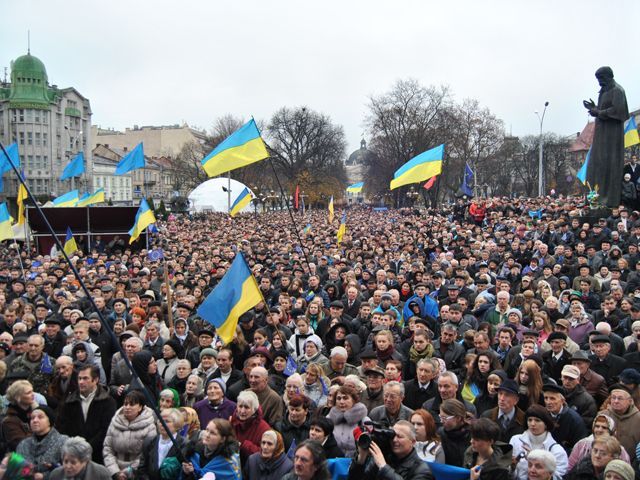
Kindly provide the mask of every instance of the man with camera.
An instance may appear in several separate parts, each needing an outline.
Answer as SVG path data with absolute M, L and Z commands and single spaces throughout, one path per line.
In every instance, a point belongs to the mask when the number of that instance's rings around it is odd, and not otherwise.
M 416 440 L 415 429 L 411 423 L 405 420 L 398 420 L 390 430 L 374 428 L 372 432 L 364 432 L 358 439 L 358 454 L 349 468 L 348 480 L 371 480 L 375 479 L 396 480 L 429 480 L 433 478 L 428 467 L 418 456 L 414 447 Z M 383 450 L 390 453 L 385 457 Z

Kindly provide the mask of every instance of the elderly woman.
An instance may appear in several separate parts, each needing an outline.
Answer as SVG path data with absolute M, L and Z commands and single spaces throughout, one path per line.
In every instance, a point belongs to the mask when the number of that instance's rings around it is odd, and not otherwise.
M 294 373 L 286 379 L 284 387 L 284 394 L 283 399 L 286 407 L 288 406 L 289 400 L 291 396 L 303 393 L 304 387 L 302 376 L 298 373 Z
M 238 442 L 234 434 L 234 429 L 228 420 L 220 419 L 214 419 L 209 422 L 200 439 L 193 448 L 193 454 L 187 456 L 188 461 L 182 463 L 182 479 L 187 480 L 194 480 L 203 478 L 208 473 L 214 473 L 216 480 L 238 480 L 242 479 L 240 459 L 238 453 Z
M 572 302 L 569 310 L 569 314 L 566 318 L 570 323 L 568 335 L 573 341 L 579 345 L 583 344 L 587 339 L 590 331 L 594 330 L 594 326 L 589 315 L 585 311 L 583 305 L 577 302 Z
M 564 476 L 567 471 L 568 458 L 566 452 L 562 446 L 556 442 L 550 432 L 554 425 L 554 421 L 547 409 L 539 405 L 533 405 L 528 408 L 525 414 L 527 425 L 527 430 L 523 433 L 512 437 L 510 443 L 513 448 L 513 457 L 515 466 L 514 478 L 518 480 L 526 480 L 528 467 L 527 460 L 527 452 L 536 449 L 542 449 L 550 452 L 555 456 L 556 462 L 556 474 L 560 477 Z
M 176 374 L 176 369 L 180 358 L 184 357 L 184 350 L 178 340 L 170 339 L 165 342 L 162 348 L 162 358 L 157 361 L 158 373 L 162 381 L 165 385 L 173 379 Z
M 30 424 L 32 435 L 26 438 L 19 443 L 16 452 L 23 456 L 26 460 L 34 465 L 36 474 L 34 478 L 38 480 L 48 477 L 49 473 L 62 462 L 62 447 L 68 438 L 66 435 L 61 435 L 53 426 L 55 422 L 55 414 L 53 410 L 46 406 L 37 406 L 31 411 Z
M 181 437 L 182 437 L 186 440 L 192 439 L 197 440 L 199 437 L 201 426 L 197 413 L 192 407 L 182 407 L 178 408 L 183 417 L 183 426 L 179 433 Z
M 367 416 L 367 409 L 365 405 L 359 402 L 359 396 L 357 392 L 354 388 L 347 386 L 341 386 L 337 391 L 335 404 L 328 413 L 327 417 L 331 420 L 334 425 L 334 429 L 333 433 L 339 448 L 342 449 L 347 457 L 351 457 L 356 451 L 356 446 L 353 434 L 353 429 L 361 423 Z
M 292 444 L 299 444 L 304 440 L 309 438 L 310 420 L 310 413 L 311 400 L 307 397 L 299 393 L 291 395 L 287 409 L 286 416 L 273 427 L 282 434 L 285 448 L 287 452 Z
M 574 468 L 565 475 L 563 479 L 570 480 L 590 480 L 596 478 L 602 478 L 606 467 L 609 462 L 620 457 L 621 451 L 622 450 L 620 444 L 616 438 L 605 434 L 594 439 L 592 445 L 590 455 L 584 457 L 576 464 Z
M 306 372 L 302 375 L 303 383 L 303 389 L 301 393 L 303 393 L 313 401 L 318 408 L 323 407 L 327 401 L 327 390 L 331 384 L 329 379 L 324 374 L 322 367 L 315 363 L 312 363 L 307 366 Z
M 556 460 L 554 455 L 546 450 L 537 449 L 529 452 L 527 459 L 527 480 L 552 480 L 554 477 L 554 473 L 556 469 Z
M 185 359 L 179 359 L 175 364 L 175 374 L 166 384 L 167 387 L 176 389 L 181 395 L 185 392 L 186 384 L 189 377 L 191 373 L 191 365 L 189 361 Z
M 6 396 L 9 405 L 7 409 L 6 415 L 1 424 L 2 436 L 6 442 L 7 450 L 11 451 L 15 450 L 19 443 L 30 435 L 30 427 L 29 422 L 32 409 L 36 406 L 33 387 L 27 380 L 17 380 L 7 389 Z
M 301 372 L 305 371 L 307 366 L 312 363 L 322 364 L 328 362 L 328 358 L 321 353 L 322 346 L 322 342 L 318 336 L 314 335 L 305 340 L 304 345 L 304 354 L 297 359 L 298 370 Z
M 62 465 L 54 470 L 50 475 L 49 480 L 64 480 L 68 479 L 81 480 L 110 480 L 111 476 L 105 467 L 96 463 L 91 460 L 93 451 L 91 445 L 84 439 L 80 437 L 72 437 L 66 441 L 62 447 Z
M 592 445 L 595 439 L 601 436 L 610 435 L 615 435 L 616 429 L 616 425 L 615 420 L 605 413 L 600 412 L 595 416 L 592 426 L 592 435 L 578 441 L 572 450 L 568 462 L 568 470 L 572 470 L 582 459 L 590 456 Z M 620 458 L 626 462 L 630 462 L 630 458 L 625 449 L 621 449 Z
M 169 388 L 165 388 L 160 392 L 158 406 L 160 410 L 171 408 L 180 408 L 180 397 L 178 393 L 175 389 Z
M 217 418 L 229 419 L 232 415 L 236 408 L 236 404 L 232 401 L 225 397 L 226 391 L 226 384 L 222 378 L 215 378 L 208 380 L 206 388 L 206 398 L 195 403 L 193 407 L 197 413 L 201 425 L 207 425 L 212 419 Z
M 260 446 L 260 451 L 255 453 L 250 456 L 245 467 L 246 473 L 245 480 L 279 480 L 292 469 L 293 463 L 285 453 L 285 449 L 282 437 L 278 431 L 273 430 L 269 430 L 263 433 Z
M 115 414 L 107 431 L 103 449 L 104 463 L 113 478 L 117 480 L 124 480 L 132 476 L 139 463 L 142 452 L 143 443 L 148 438 L 152 438 L 156 436 L 155 418 L 152 410 L 145 406 L 145 397 L 140 391 L 134 390 L 127 394 L 124 400 L 124 405 Z
M 250 455 L 259 451 L 263 433 L 271 428 L 267 422 L 263 419 L 262 409 L 260 407 L 258 397 L 253 391 L 245 390 L 238 395 L 236 409 L 231 418 L 231 423 L 234 429 L 236 438 L 240 445 L 240 453 L 243 464 Z
M 185 385 L 184 393 L 180 395 L 181 405 L 186 406 L 192 407 L 198 402 L 204 398 L 203 385 L 203 380 L 199 376 L 195 374 L 189 375 Z
M 167 458 L 176 457 L 178 453 L 167 432 L 158 420 L 156 427 L 157 427 L 158 436 L 148 438 L 143 442 L 142 454 L 138 468 L 136 472 L 136 478 L 143 480 L 160 480 L 166 476 L 168 466 L 162 464 Z M 162 410 L 161 416 L 175 441 L 178 448 L 182 448 L 185 443 L 184 439 L 176 433 L 182 428 L 184 420 L 180 410 L 173 408 Z

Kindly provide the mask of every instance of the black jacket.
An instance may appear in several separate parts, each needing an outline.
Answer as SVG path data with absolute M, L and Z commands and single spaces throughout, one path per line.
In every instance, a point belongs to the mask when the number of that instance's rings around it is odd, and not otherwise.
M 588 435 L 588 432 L 579 414 L 570 408 L 565 406 L 555 420 L 556 422 L 556 427 L 550 432 L 555 440 L 559 444 L 570 454 L 572 449 L 578 440 L 580 440 Z
M 582 419 L 588 431 L 591 430 L 593 421 L 598 410 L 596 403 L 593 397 L 585 390 L 583 386 L 578 384 L 574 390 L 570 392 L 566 391 L 565 395 L 565 399 L 569 407 L 577 412 Z
M 327 438 L 323 444 L 323 448 L 328 459 L 329 458 L 335 458 L 344 457 L 345 455 L 344 453 L 337 444 L 336 440 L 332 432 Z
M 561 372 L 565 365 L 571 365 L 571 354 L 564 348 L 560 359 L 556 361 L 551 350 L 547 351 L 542 354 L 542 365 L 543 373 L 552 378 L 559 384 L 561 384 Z
M 274 427 L 275 430 L 280 432 L 283 439 L 285 451 L 288 451 L 293 442 L 298 446 L 304 440 L 309 438 L 310 420 L 308 417 L 303 424 L 299 426 L 293 425 L 289 420 L 287 415 L 285 415 L 282 420 L 276 423 Z
M 79 391 L 71 393 L 62 406 L 55 425 L 59 432 L 69 436 L 81 436 L 93 447 L 92 459 L 98 463 L 102 463 L 102 457 L 103 443 L 109 426 L 116 410 L 116 403 L 104 386 L 98 385 L 95 395 L 89 407 L 86 421 L 83 416 Z
M 419 385 L 418 380 L 414 378 L 414 379 L 403 382 L 405 389 L 405 396 L 403 402 L 404 405 L 414 410 L 421 408 L 424 403 L 438 395 L 437 383 L 433 379 L 429 384 L 425 391 L 421 391 Z
M 509 480 L 511 477 L 511 468 L 513 447 L 510 444 L 499 441 L 492 446 L 494 451 L 492 457 L 482 465 L 482 469 L 480 475 L 480 480 Z M 465 453 L 464 468 L 471 469 L 477 465 L 477 455 L 470 446 Z
M 160 480 L 161 478 L 158 463 L 158 448 L 160 437 L 159 435 L 152 438 L 148 438 L 143 441 L 142 453 L 139 465 L 136 470 L 135 477 L 136 480 Z M 185 441 L 179 434 L 174 437 L 179 449 L 183 448 Z M 172 445 L 167 454 L 166 458 L 178 456 L 176 448 Z
M 595 355 L 591 355 L 590 358 L 592 362 L 590 369 L 602 376 L 609 386 L 617 383 L 619 374 L 626 368 L 627 363 L 624 358 L 611 354 L 609 354 L 604 360 L 600 361 Z
M 355 460 L 351 462 L 348 474 L 348 480 L 429 480 L 433 478 L 430 471 L 425 462 L 420 459 L 414 448 L 410 454 L 401 459 L 391 458 L 383 468 L 379 469 L 369 455 L 364 464 L 358 464 Z
M 470 444 L 470 430 L 466 425 L 462 427 L 454 430 L 446 431 L 442 426 L 437 430 L 440 437 L 445 457 L 446 464 L 461 467 L 463 466 L 465 453 Z

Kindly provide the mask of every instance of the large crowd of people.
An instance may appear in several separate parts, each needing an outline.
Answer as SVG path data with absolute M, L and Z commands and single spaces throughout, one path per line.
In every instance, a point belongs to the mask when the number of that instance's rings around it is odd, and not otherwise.
M 230 216 L 222 214 L 176 215 L 158 223 L 159 231 L 150 241 L 155 254 L 130 247 L 123 239 L 78 239 L 79 249 L 70 259 L 91 294 L 91 303 L 66 260 L 13 244 L 0 246 L 0 451 L 4 453 L 0 476 L 18 459 L 35 479 L 193 479 L 316 480 L 331 479 L 436 479 L 444 466 L 469 468 L 469 479 L 582 479 L 633 480 L 639 472 L 640 437 L 640 213 L 621 206 L 603 218 L 593 217 L 581 198 L 538 199 L 477 198 L 430 210 L 406 209 L 380 211 L 356 205 L 347 210 L 347 231 L 339 244 L 336 239 L 337 223 L 329 224 L 324 209 L 295 214 L 297 229 L 286 211 Z M 245 256 L 265 301 L 240 316 L 233 341 L 225 344 L 197 310 L 240 253 Z

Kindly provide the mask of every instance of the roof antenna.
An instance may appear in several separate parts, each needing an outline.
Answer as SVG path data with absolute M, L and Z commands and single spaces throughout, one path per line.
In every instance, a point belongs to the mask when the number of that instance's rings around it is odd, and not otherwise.
M 28 30 L 28 55 L 30 55 L 30 30 Z

